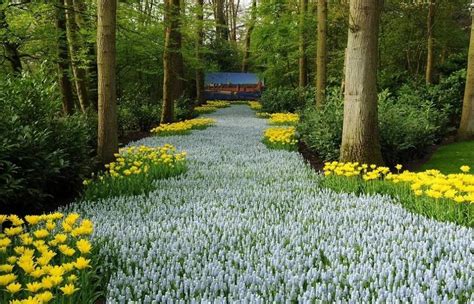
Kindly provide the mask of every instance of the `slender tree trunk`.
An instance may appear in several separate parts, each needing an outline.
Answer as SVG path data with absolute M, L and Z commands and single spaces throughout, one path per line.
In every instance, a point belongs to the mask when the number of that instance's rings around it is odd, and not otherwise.
M 182 64 L 181 43 L 182 39 L 180 30 L 180 0 L 167 0 L 165 11 L 166 15 L 165 20 L 166 20 L 165 45 L 163 59 L 164 72 L 163 79 L 163 102 L 161 119 L 161 123 L 171 123 L 174 119 L 174 103 L 182 94 L 183 89 L 182 80 Z
M 378 32 L 380 13 L 380 0 L 350 0 L 350 11 L 347 52 L 347 64 L 345 80 L 344 118 L 340 160 L 346 162 L 354 162 L 383 164 L 379 139 L 377 105 L 377 91 L 376 84 L 377 76 Z
M 74 78 L 77 95 L 80 105 L 82 111 L 85 112 L 89 106 L 87 74 L 85 68 L 82 67 L 80 56 L 80 52 L 82 45 L 79 35 L 79 27 L 77 23 L 76 10 L 74 6 L 73 0 L 65 0 L 66 10 L 67 33 L 69 45 L 69 53 L 71 58 L 71 62 Z
M 5 53 L 5 57 L 10 64 L 13 71 L 17 75 L 21 74 L 22 70 L 22 65 L 20 57 L 20 54 L 18 50 L 19 46 L 17 43 L 12 42 L 8 39 L 8 35 L 10 31 L 9 26 L 6 19 L 5 11 L 0 7 L 0 33 L 3 32 L 5 33 L 2 36 L 0 36 L 2 45 Z M 4 37 L 1 37 L 6 34 L 8 34 Z
M 325 102 L 326 98 L 326 90 L 327 56 L 327 0 L 318 0 L 317 17 L 318 21 L 317 26 L 318 27 L 317 34 L 317 48 L 316 63 L 317 67 L 316 72 L 316 103 L 318 107 L 322 106 Z
M 63 111 L 66 115 L 71 115 L 74 111 L 74 100 L 72 92 L 72 87 L 71 82 L 69 78 L 69 65 L 68 50 L 66 34 L 66 26 L 65 13 L 63 5 L 63 0 L 58 0 L 55 8 L 56 26 L 57 33 L 58 61 L 57 63 L 58 67 L 58 80 L 61 96 Z
M 468 62 L 466 83 L 463 104 L 461 121 L 460 126 L 458 130 L 458 138 L 461 140 L 474 139 L 474 16 L 473 21 L 471 27 L 471 32 L 469 49 Z
M 216 10 L 215 8 L 216 30 L 216 35 L 218 39 L 223 40 L 228 40 L 229 36 L 229 32 L 225 16 L 225 12 L 224 11 L 225 5 L 224 0 L 215 0 Z
M 97 7 L 98 20 L 97 33 L 97 44 L 98 50 L 97 54 L 98 72 L 98 156 L 103 165 L 113 161 L 114 155 L 118 150 L 116 90 L 115 70 L 116 58 L 116 48 L 115 44 L 116 38 L 116 16 L 117 0 L 97 0 Z
M 307 83 L 307 68 L 306 53 L 305 55 L 306 50 L 305 23 L 308 0 L 300 0 L 300 7 L 299 38 L 299 87 L 306 87 Z
M 244 53 L 242 65 L 242 72 L 248 72 L 248 68 L 250 55 L 251 37 L 254 28 L 256 15 L 257 0 L 252 0 L 251 15 L 250 21 L 249 22 L 245 40 Z
M 429 0 L 429 10 L 427 20 L 427 57 L 425 77 L 426 79 L 426 84 L 432 84 L 433 80 L 434 57 L 433 36 L 433 26 L 435 10 L 435 5 L 433 0 Z
M 201 67 L 202 61 L 201 51 L 203 44 L 204 33 L 203 30 L 203 10 L 204 0 L 196 0 L 197 8 L 197 13 L 196 17 L 197 23 L 197 37 L 196 52 L 196 56 L 200 65 L 196 71 L 196 97 L 198 104 L 203 104 L 205 100 L 204 99 L 204 74 L 202 66 Z

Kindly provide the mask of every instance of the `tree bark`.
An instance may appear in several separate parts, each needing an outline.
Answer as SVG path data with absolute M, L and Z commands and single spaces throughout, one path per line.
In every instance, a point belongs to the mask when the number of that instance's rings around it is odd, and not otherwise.
M 316 104 L 319 108 L 321 106 L 325 103 L 326 97 L 326 85 L 327 63 L 327 0 L 318 0 L 317 17 L 318 20 L 317 25 L 318 28 L 317 33 L 317 37 L 316 74 Z
M 203 30 L 203 10 L 204 0 L 196 0 L 197 8 L 197 12 L 196 17 L 197 23 L 197 34 L 196 55 L 197 59 L 200 65 L 196 71 L 196 97 L 198 104 L 203 104 L 205 100 L 204 99 L 204 74 L 202 66 L 201 67 L 202 61 L 201 51 L 203 44 L 204 33 Z
M 76 9 L 74 6 L 73 0 L 65 0 L 66 10 L 67 34 L 68 39 L 69 43 L 69 53 L 71 58 L 71 62 L 76 90 L 77 95 L 82 112 L 85 112 L 89 106 L 88 91 L 88 86 L 86 69 L 82 67 L 80 56 L 80 52 L 82 45 L 79 35 L 79 27 L 77 23 L 79 17 L 81 16 L 76 16 Z
M 248 72 L 248 68 L 250 55 L 251 37 L 254 27 L 255 23 L 256 15 L 257 0 L 252 0 L 251 15 L 246 35 L 244 49 L 244 54 L 242 64 L 242 72 Z
M 97 0 L 97 7 L 98 20 L 97 31 L 97 51 L 98 74 L 98 156 L 102 164 L 106 164 L 114 160 L 114 155 L 118 150 L 116 90 L 115 68 L 116 62 L 116 48 L 115 44 L 116 38 L 116 16 L 117 0 Z
M 376 83 L 377 77 L 378 33 L 380 13 L 380 0 L 350 0 L 350 10 L 347 55 L 347 64 L 345 80 L 344 117 L 340 159 L 344 162 L 356 162 L 372 164 L 383 164 L 379 139 L 377 104 L 377 92 Z
M 425 76 L 426 84 L 432 84 L 433 80 L 434 55 L 433 36 L 433 26 L 435 10 L 435 5 L 433 0 L 429 0 L 429 10 L 427 20 L 427 56 L 426 69 Z
M 19 45 L 17 43 L 13 42 L 7 37 L 1 37 L 2 43 L 5 53 L 5 57 L 10 64 L 14 74 L 20 75 L 22 71 L 22 65 L 20 57 L 19 49 Z M 7 22 L 5 12 L 3 8 L 0 11 L 0 32 L 2 31 L 8 33 L 10 32 L 8 23 Z
M 305 51 L 306 53 L 305 25 L 306 13 L 308 4 L 308 0 L 300 0 L 300 11 L 299 34 L 299 87 L 306 87 L 307 83 L 307 63 L 306 56 Z
M 68 115 L 73 114 L 74 110 L 74 100 L 72 90 L 72 86 L 71 82 L 69 78 L 69 65 L 68 50 L 66 34 L 66 25 L 65 12 L 63 4 L 63 0 L 58 0 L 55 9 L 55 13 L 56 21 L 55 19 L 57 34 L 57 51 L 58 59 L 57 63 L 58 67 L 58 81 L 61 94 L 62 105 L 64 114 Z
M 468 62 L 466 83 L 463 104 L 461 120 L 460 126 L 458 130 L 458 139 L 463 140 L 474 139 L 474 16 L 471 27 L 470 46 L 469 44 Z
M 183 65 L 182 60 L 181 47 L 182 39 L 180 30 L 180 0 L 167 0 L 165 11 L 166 16 L 165 18 L 166 22 L 165 43 L 163 58 L 164 73 L 163 78 L 163 102 L 161 119 L 161 123 L 171 123 L 174 119 L 174 102 L 181 96 L 183 91 L 182 76 Z
M 229 32 L 225 16 L 225 14 L 224 10 L 225 6 L 224 0 L 215 0 L 215 7 L 216 5 L 215 11 L 216 33 L 217 38 L 221 40 L 228 40 L 229 36 Z

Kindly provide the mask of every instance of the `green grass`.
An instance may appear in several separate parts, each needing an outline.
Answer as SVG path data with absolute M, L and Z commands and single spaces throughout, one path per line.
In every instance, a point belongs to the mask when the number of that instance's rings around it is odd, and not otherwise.
M 433 154 L 429 161 L 422 166 L 418 171 L 424 171 L 428 169 L 435 169 L 440 170 L 443 174 L 455 173 L 459 173 L 461 165 L 469 165 L 474 171 L 474 141 L 469 141 L 465 142 L 460 142 L 442 146 Z

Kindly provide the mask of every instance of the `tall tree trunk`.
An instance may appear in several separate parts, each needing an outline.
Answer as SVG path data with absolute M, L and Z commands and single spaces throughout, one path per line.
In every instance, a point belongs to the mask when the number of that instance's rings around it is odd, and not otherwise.
M 318 107 L 322 106 L 325 102 L 326 98 L 326 90 L 327 56 L 327 0 L 318 0 L 317 17 L 318 20 L 317 25 L 318 28 L 317 33 L 317 37 L 316 74 L 316 103 Z
M 82 65 L 80 57 L 80 52 L 82 45 L 79 35 L 79 28 L 77 21 L 80 16 L 76 18 L 76 9 L 74 6 L 73 0 L 65 0 L 66 10 L 67 33 L 69 45 L 69 50 L 76 89 L 77 95 L 82 111 L 85 112 L 89 106 L 87 74 L 85 69 Z
M 96 110 L 98 109 L 98 105 L 97 84 L 97 63 L 96 46 L 94 42 L 86 41 L 82 42 L 83 46 L 86 50 L 88 58 L 87 67 L 85 68 L 86 72 L 86 78 L 88 81 L 87 93 L 89 102 L 94 108 Z M 73 0 L 73 2 L 75 13 L 75 17 L 76 23 L 80 31 L 91 27 L 95 28 L 96 26 L 95 22 L 90 16 L 87 12 L 87 6 L 84 0 Z
M 203 44 L 204 33 L 203 30 L 203 10 L 204 0 L 196 0 L 197 8 L 197 12 L 196 16 L 197 24 L 197 35 L 196 52 L 196 56 L 198 60 L 200 66 L 196 69 L 196 97 L 198 104 L 203 104 L 205 100 L 204 99 L 204 74 L 202 66 L 201 67 L 202 61 L 201 51 Z
M 19 49 L 19 45 L 16 43 L 11 41 L 8 37 L 9 32 L 10 32 L 8 23 L 7 22 L 5 13 L 4 8 L 0 8 L 0 32 L 3 32 L 4 35 L 0 36 L 2 45 L 4 49 L 5 53 L 5 57 L 10 64 L 14 74 L 21 74 L 22 70 L 22 65 L 20 57 Z M 2 36 L 5 35 L 3 38 Z
M 458 138 L 461 140 L 471 139 L 474 138 L 474 14 L 473 19 L 471 27 L 471 32 L 469 49 L 468 62 L 466 83 L 463 104 L 461 121 L 460 126 L 458 130 Z
M 350 10 L 347 55 L 347 64 L 345 80 L 344 117 L 340 159 L 345 162 L 354 162 L 383 164 L 379 139 L 377 105 L 377 90 L 376 85 L 377 75 L 378 33 L 380 13 L 380 0 L 350 0 Z
M 63 0 L 56 0 L 55 14 L 57 35 L 58 59 L 57 66 L 58 64 L 58 80 L 61 96 L 63 111 L 66 115 L 71 115 L 74 111 L 74 100 L 72 90 L 72 86 L 71 82 L 69 78 L 69 65 L 68 50 L 66 34 L 66 22 L 64 6 Z
M 429 10 L 427 20 L 427 56 L 426 69 L 425 76 L 426 84 L 432 84 L 433 80 L 434 57 L 433 40 L 433 28 L 435 9 L 435 5 L 433 0 L 429 0 Z
M 165 11 L 166 28 L 165 37 L 165 45 L 163 57 L 164 74 L 163 77 L 163 102 L 161 119 L 161 123 L 171 123 L 174 119 L 174 103 L 182 94 L 183 90 L 182 79 L 182 71 L 183 67 L 181 49 L 181 45 L 182 39 L 180 29 L 180 0 L 167 0 Z
M 300 6 L 299 37 L 299 87 L 306 87 L 307 83 L 307 68 L 306 53 L 305 55 L 306 50 L 305 27 L 306 13 L 308 4 L 308 0 L 300 0 Z
M 215 7 L 216 5 L 215 11 L 216 33 L 217 38 L 221 40 L 228 40 L 229 36 L 229 33 L 227 24 L 225 16 L 225 4 L 224 0 L 215 0 Z
M 116 90 L 115 70 L 116 58 L 116 16 L 117 0 L 97 0 L 97 7 L 98 20 L 97 31 L 97 51 L 98 74 L 98 156 L 103 165 L 113 161 L 114 155 L 118 150 Z
M 254 28 L 256 16 L 257 0 L 252 0 L 251 12 L 250 13 L 251 15 L 247 30 L 245 41 L 244 49 L 244 53 L 242 65 L 242 72 L 248 72 L 248 68 L 250 55 L 251 37 Z

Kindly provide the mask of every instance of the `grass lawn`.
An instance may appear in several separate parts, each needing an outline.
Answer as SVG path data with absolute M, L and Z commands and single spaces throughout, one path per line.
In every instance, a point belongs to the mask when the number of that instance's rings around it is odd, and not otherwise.
M 453 173 L 459 173 L 461 165 L 467 165 L 474 169 L 474 141 L 468 141 L 466 142 L 460 142 L 442 146 L 435 152 L 429 161 L 420 167 L 419 171 L 423 171 L 429 169 L 437 169 L 446 174 Z

